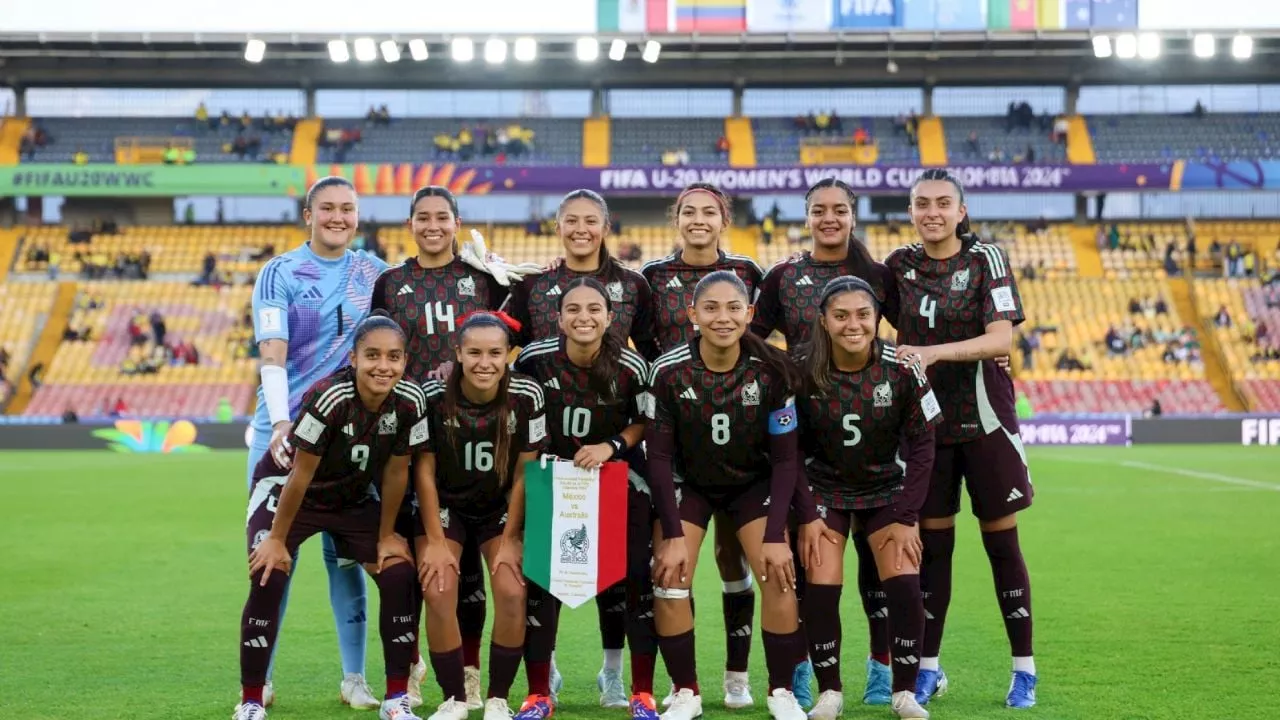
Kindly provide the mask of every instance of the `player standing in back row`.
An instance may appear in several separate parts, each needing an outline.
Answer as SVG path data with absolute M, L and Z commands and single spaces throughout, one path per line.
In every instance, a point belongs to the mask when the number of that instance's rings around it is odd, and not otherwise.
M 901 303 L 898 357 L 927 371 L 941 405 L 944 421 L 937 433 L 938 443 L 930 489 L 921 513 L 924 554 L 920 577 L 927 617 L 916 700 L 923 704 L 947 691 L 947 679 L 938 659 L 951 588 L 955 517 L 959 510 L 962 477 L 979 522 L 1013 656 L 1013 678 L 1005 701 L 1009 707 L 1027 708 L 1035 705 L 1037 678 L 1033 656 L 1030 581 L 1018 540 L 1017 513 L 1031 506 L 1033 493 L 1014 409 L 1014 391 L 1011 377 L 994 362 L 1011 351 L 1013 327 L 1025 321 L 1019 294 L 1005 251 L 970 234 L 963 189 L 958 181 L 944 170 L 928 170 L 911 186 L 910 215 L 921 242 L 896 250 L 885 261 L 896 277 Z
M 749 257 L 727 253 L 720 249 L 721 239 L 727 234 L 732 223 L 730 200 L 715 185 L 695 182 L 684 189 L 672 208 L 673 219 L 683 247 L 664 258 L 647 263 L 640 271 L 649 285 L 651 296 L 651 319 L 658 352 L 665 352 L 691 341 L 699 329 L 689 316 L 694 290 L 700 279 L 715 271 L 726 270 L 735 273 L 743 282 L 750 298 L 754 299 L 763 276 L 761 268 Z M 748 671 L 753 632 L 755 604 L 752 576 L 731 521 L 724 513 L 718 513 L 715 520 L 715 557 L 722 582 L 722 603 L 726 633 L 726 659 L 723 686 L 726 706 L 732 710 L 752 706 Z M 670 705 L 674 693 L 666 698 L 664 705 Z

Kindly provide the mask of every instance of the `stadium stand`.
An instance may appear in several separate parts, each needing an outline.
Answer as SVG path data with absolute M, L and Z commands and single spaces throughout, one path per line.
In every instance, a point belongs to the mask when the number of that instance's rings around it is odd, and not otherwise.
M 758 162 L 762 165 L 784 165 L 796 163 L 800 155 L 800 143 L 807 135 L 796 129 L 794 118 L 762 118 L 752 118 L 755 133 Z M 919 162 L 919 152 L 908 140 L 906 135 L 895 128 L 893 118 L 873 117 L 844 117 L 842 121 L 844 136 L 850 136 L 859 127 L 867 129 L 870 141 L 878 146 L 878 162 L 888 164 L 913 164 Z
M 1066 161 L 1066 145 L 1053 142 L 1050 136 L 1052 128 L 1042 128 L 1040 124 L 1034 122 L 1029 130 L 1020 128 L 1007 131 L 1007 117 L 961 117 L 944 117 L 943 123 L 949 160 L 953 162 L 976 163 L 1061 163 Z
M 440 136 L 456 139 L 465 127 L 471 133 L 474 152 L 465 163 L 482 165 L 503 163 L 511 165 L 574 166 L 582 164 L 582 121 L 578 119 L 525 118 L 513 119 L 419 118 L 396 118 L 386 125 L 366 124 L 364 119 L 325 119 L 326 128 L 360 128 L 361 140 L 348 150 L 339 162 L 382 163 L 427 162 L 439 160 L 458 160 L 458 153 L 437 150 L 436 139 Z M 496 132 L 513 124 L 535 133 L 526 153 L 486 154 L 480 151 L 483 142 L 478 136 L 482 127 Z M 322 151 L 319 159 L 326 162 L 335 161 L 333 154 Z
M 149 257 L 148 274 L 163 273 L 204 274 L 207 255 L 214 255 L 217 272 L 231 274 L 254 273 L 260 265 L 273 255 L 295 247 L 307 239 L 304 230 L 298 227 L 242 225 L 181 225 L 177 226 L 136 226 L 121 228 L 117 234 L 94 233 L 86 244 L 71 241 L 72 228 L 64 226 L 38 226 L 25 229 L 14 268 L 20 272 L 47 271 L 49 260 L 40 260 L 37 251 L 43 250 L 50 259 L 56 259 L 60 270 L 70 274 L 83 273 L 87 265 L 113 268 L 119 258 L 140 259 L 145 252 Z
M 106 414 L 121 399 L 131 416 L 211 417 L 220 399 L 227 398 L 238 412 L 251 411 L 256 374 L 256 361 L 250 357 L 250 331 L 245 322 L 251 286 L 217 288 L 169 282 L 120 282 L 83 282 L 69 329 L 25 414 L 39 416 L 58 416 L 70 408 L 83 418 Z M 157 345 L 157 330 L 148 315 L 159 312 L 164 324 L 163 344 L 171 349 L 167 352 Z M 194 346 L 197 361 L 181 363 L 169 358 L 183 355 L 187 344 Z
M 1148 275 L 1166 270 L 1165 258 L 1169 244 L 1174 244 L 1173 260 L 1178 268 L 1185 269 L 1189 261 L 1188 250 L 1189 227 L 1196 237 L 1195 271 L 1224 273 L 1237 271 L 1228 266 L 1233 243 L 1239 246 L 1240 275 L 1250 264 L 1256 269 L 1267 263 L 1275 264 L 1277 245 L 1280 240 L 1280 223 L 1272 221 L 1198 221 L 1190 226 L 1185 223 L 1155 222 L 1134 222 L 1106 225 L 1099 228 L 1102 237 L 1098 239 L 1104 268 L 1110 277 L 1120 277 L 1136 273 Z
M 1200 116 L 1190 113 L 1181 115 L 1152 114 L 1092 116 L 1088 120 L 1098 162 L 1159 162 L 1176 159 L 1208 159 L 1229 160 L 1271 158 L 1280 150 L 1280 114 L 1207 114 Z
M 1280 283 L 1272 283 L 1270 287 L 1263 286 L 1256 278 L 1236 279 L 1207 279 L 1196 282 L 1196 300 L 1204 327 L 1212 328 L 1237 388 L 1253 411 L 1280 411 Z
M 0 284 L 0 306 L 5 310 L 0 315 L 0 408 L 6 403 L 16 389 L 27 368 L 27 364 L 35 342 L 38 329 L 52 306 L 57 285 L 50 283 L 24 283 L 8 282 Z
M 611 161 L 615 164 L 661 165 L 663 152 L 682 150 L 688 153 L 687 164 L 700 165 L 726 165 L 728 160 L 717 151 L 716 143 L 725 134 L 724 118 L 686 118 L 652 119 L 616 118 L 611 119 L 612 137 Z M 789 162 L 796 162 L 794 155 Z
M 254 161 L 274 150 L 288 152 L 289 139 L 286 133 L 269 133 L 262 130 L 259 117 L 254 119 L 245 137 L 256 136 L 261 143 L 261 156 L 232 154 L 227 150 L 242 130 L 241 120 L 237 118 L 227 125 L 198 123 L 194 118 L 36 118 L 37 125 L 48 134 L 50 141 L 44 148 L 35 148 L 33 157 L 24 157 L 23 161 L 45 163 L 72 163 L 78 151 L 86 152 L 89 163 L 116 163 L 116 140 L 122 138 L 179 138 L 190 139 L 194 144 L 197 162 L 213 162 Z

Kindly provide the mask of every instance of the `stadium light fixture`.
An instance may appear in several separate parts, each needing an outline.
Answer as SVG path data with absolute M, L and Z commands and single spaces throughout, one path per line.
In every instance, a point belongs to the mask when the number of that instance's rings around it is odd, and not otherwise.
M 328 49 L 331 60 L 336 63 L 345 63 L 349 61 L 351 57 L 347 43 L 342 40 L 331 40 L 328 44 Z
M 414 61 L 421 62 L 428 59 L 429 53 L 427 44 L 422 38 L 415 38 L 408 43 L 409 52 Z
M 626 52 L 627 45 L 625 40 L 618 38 L 611 42 L 608 54 L 609 59 L 613 61 L 620 61 L 624 59 Z
M 514 43 L 513 52 L 514 59 L 519 62 L 529 63 L 535 60 L 537 55 L 537 41 L 533 38 L 524 37 L 516 39 Z
M 1135 35 L 1127 33 L 1116 36 L 1115 41 L 1115 53 L 1118 58 L 1123 59 L 1131 59 L 1137 56 L 1137 39 Z
M 592 37 L 582 37 L 577 40 L 576 45 L 576 53 L 577 59 L 581 62 L 587 63 L 596 61 L 600 54 L 600 45 L 597 39 Z
M 461 37 L 459 38 L 454 38 L 451 43 L 451 56 L 455 62 L 464 63 L 472 61 L 475 55 L 475 51 L 474 42 L 469 38 Z
M 507 43 L 503 40 L 495 38 L 491 38 L 486 41 L 484 47 L 484 58 L 487 63 L 496 65 L 504 63 L 507 57 L 508 51 Z
M 1239 60 L 1247 60 L 1252 56 L 1253 50 L 1253 43 L 1252 36 L 1241 34 L 1233 37 L 1231 49 L 1233 57 Z
M 390 63 L 398 62 L 401 58 L 401 51 L 398 43 L 393 40 L 385 40 L 380 45 L 381 54 L 385 62 Z
M 244 57 L 247 62 L 252 63 L 260 63 L 264 58 L 267 45 L 264 40 L 256 39 L 251 39 L 247 42 Z
M 364 37 L 356 39 L 353 43 L 354 51 L 354 55 L 357 61 L 367 63 L 376 60 L 377 56 L 377 46 L 372 38 Z
M 1204 59 L 1211 58 L 1216 54 L 1216 41 L 1212 34 L 1205 33 L 1195 34 L 1193 41 L 1193 50 L 1195 57 Z
M 661 50 L 661 44 L 655 40 L 650 40 L 646 42 L 642 51 L 642 59 L 648 63 L 656 63 L 659 58 Z
M 1138 36 L 1137 43 L 1137 51 L 1140 58 L 1146 60 L 1150 60 L 1158 58 L 1161 53 L 1161 46 L 1162 42 L 1160 36 L 1155 33 L 1143 33 Z
M 1109 58 L 1113 55 L 1112 43 L 1110 36 L 1101 35 L 1095 36 L 1092 40 L 1093 50 L 1096 58 L 1102 59 Z

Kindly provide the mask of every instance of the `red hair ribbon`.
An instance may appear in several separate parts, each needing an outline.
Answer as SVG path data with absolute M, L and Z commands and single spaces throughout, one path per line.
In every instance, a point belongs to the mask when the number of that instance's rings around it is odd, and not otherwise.
M 503 311 L 492 311 L 482 310 L 464 314 L 457 320 L 459 327 L 465 324 L 468 319 L 476 315 L 490 315 L 500 320 L 513 333 L 519 333 L 522 328 L 522 323 Z

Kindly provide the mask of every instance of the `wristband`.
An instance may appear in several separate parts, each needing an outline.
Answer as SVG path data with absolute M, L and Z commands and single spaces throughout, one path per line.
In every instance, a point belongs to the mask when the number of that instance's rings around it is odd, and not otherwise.
M 618 455 L 627 450 L 627 444 L 624 438 L 620 435 L 616 435 L 606 440 L 606 441 L 613 449 L 613 454 L 610 459 L 618 457 Z
M 273 426 L 278 423 L 290 421 L 288 375 L 286 370 L 282 367 L 274 365 L 263 365 L 260 370 L 264 400 L 266 405 L 270 424 Z

